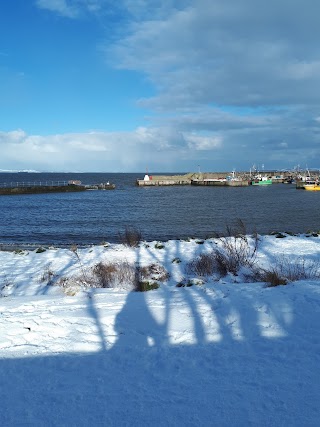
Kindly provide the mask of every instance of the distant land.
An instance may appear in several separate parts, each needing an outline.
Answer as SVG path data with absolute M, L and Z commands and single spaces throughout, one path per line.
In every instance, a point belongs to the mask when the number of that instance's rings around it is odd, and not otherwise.
M 33 170 L 10 170 L 0 169 L 0 173 L 40 173 L 39 171 Z

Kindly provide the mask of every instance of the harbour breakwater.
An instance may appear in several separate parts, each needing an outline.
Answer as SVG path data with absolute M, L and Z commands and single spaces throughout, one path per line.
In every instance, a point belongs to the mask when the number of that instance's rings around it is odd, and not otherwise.
M 0 183 L 0 195 L 10 195 L 33 194 L 56 193 L 61 193 L 80 192 L 88 190 L 110 190 L 115 189 L 115 184 L 106 183 L 86 185 L 82 184 L 81 181 L 75 180 L 76 181 L 62 182 L 50 182 L 46 181 L 38 182 L 20 182 Z
M 184 185 L 211 186 L 219 186 L 242 187 L 248 186 L 255 177 L 249 172 L 241 172 L 236 175 L 233 173 L 231 174 L 227 172 L 209 172 L 203 173 L 197 172 L 199 173 L 190 173 L 183 175 L 174 175 L 170 176 L 160 175 L 145 175 L 144 179 L 136 179 L 136 185 L 141 186 L 161 186 Z M 294 178 L 291 172 L 287 172 L 279 174 L 274 172 L 267 171 L 262 174 L 272 180 L 272 183 L 282 183 L 291 181 Z
M 0 188 L 0 195 L 9 195 L 32 194 L 55 193 L 61 192 L 65 193 L 85 191 L 86 190 L 84 186 L 69 185 L 48 185 L 46 186 L 34 185 L 32 186 L 20 186 L 6 187 Z

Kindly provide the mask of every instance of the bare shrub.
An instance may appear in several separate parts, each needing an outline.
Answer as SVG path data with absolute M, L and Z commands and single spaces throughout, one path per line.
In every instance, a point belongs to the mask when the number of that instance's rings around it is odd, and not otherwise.
M 112 286 L 112 282 L 113 284 L 115 274 L 117 270 L 117 269 L 116 265 L 112 264 L 105 264 L 101 262 L 100 262 L 93 267 L 93 273 L 97 278 L 98 284 L 99 282 L 100 287 L 105 288 L 113 287 Z
M 308 279 L 320 279 L 320 265 L 319 261 L 314 260 L 306 259 L 302 256 L 294 259 L 287 257 L 281 257 L 279 260 L 279 269 L 282 274 L 287 278 L 289 282 Z
M 56 275 L 54 271 L 51 268 L 50 264 L 44 268 L 44 269 L 39 279 L 40 284 L 41 283 L 46 282 L 48 286 L 49 285 L 53 285 Z
M 141 231 L 137 228 L 136 227 L 126 226 L 124 231 L 123 233 L 119 233 L 119 238 L 121 242 L 122 243 L 126 246 L 133 247 L 138 247 L 142 239 L 142 235 Z
M 163 266 L 155 263 L 145 267 L 140 267 L 127 261 L 117 261 L 106 263 L 100 262 L 92 268 L 85 271 L 83 269 L 81 274 L 76 276 L 60 278 L 55 284 L 61 287 L 66 294 L 71 295 L 75 295 L 79 290 L 89 288 L 119 288 L 140 291 L 145 291 L 158 288 L 161 281 L 168 280 L 170 276 Z
M 294 258 L 283 256 L 278 258 L 272 267 L 268 268 L 253 269 L 251 279 L 266 282 L 268 286 L 272 287 L 281 285 L 285 285 L 288 283 L 303 280 L 314 280 L 320 278 L 320 265 L 319 261 L 307 260 L 303 257 Z
M 72 252 L 79 267 L 79 273 L 71 277 L 65 277 L 55 278 L 55 273 L 51 278 L 51 283 L 49 284 L 54 284 L 62 288 L 64 292 L 68 295 L 75 295 L 79 290 L 89 288 L 93 288 L 98 287 L 98 282 L 96 277 L 93 273 L 91 268 L 85 268 L 83 264 L 76 244 L 72 244 L 70 248 L 71 253 Z M 51 275 L 50 268 L 49 271 L 44 273 L 43 278 L 45 278 L 46 274 Z
M 79 265 L 81 273 L 79 277 L 83 284 L 84 285 L 88 286 L 92 286 L 94 281 L 94 276 L 93 278 L 91 272 L 89 269 L 85 268 L 83 264 L 78 250 L 78 246 L 76 244 L 72 244 L 70 248 L 71 252 L 74 254 L 75 258 Z
M 73 243 L 72 245 L 71 243 L 70 250 L 71 251 L 77 255 L 78 248 L 77 244 Z
M 155 282 L 162 282 L 168 280 L 170 276 L 164 267 L 158 264 L 152 264 L 148 266 L 142 267 L 132 264 L 126 261 L 106 263 L 99 262 L 92 271 L 97 280 L 96 287 L 111 288 L 121 287 L 132 288 L 138 291 L 149 290 L 146 284 L 148 281 L 150 289 L 155 289 Z M 158 283 L 156 287 L 159 287 Z
M 238 219 L 234 227 L 227 225 L 226 228 L 226 232 L 222 235 L 216 233 L 215 237 L 218 239 L 219 247 L 216 248 L 215 253 L 216 265 L 218 270 L 222 276 L 226 275 L 229 272 L 236 275 L 241 267 L 247 267 L 252 268 L 256 262 L 256 259 L 259 242 L 258 234 L 254 232 L 250 240 L 245 224 L 242 220 Z
M 216 261 L 215 252 L 211 252 L 211 253 L 199 255 L 197 258 L 189 262 L 186 267 L 186 271 L 189 275 L 191 273 L 196 274 L 200 276 L 209 276 L 211 275 L 215 272 L 216 268 Z
M 268 287 L 273 287 L 281 285 L 286 285 L 288 282 L 287 278 L 278 270 L 276 266 L 274 266 L 267 269 L 254 267 L 255 268 L 245 274 L 245 280 L 248 282 L 265 282 Z
M 101 262 L 95 265 L 92 271 L 97 280 L 97 287 L 107 288 L 122 287 L 131 287 L 135 288 L 139 279 L 139 275 L 138 268 L 134 265 L 126 261 L 118 261 L 120 262 L 106 263 Z
M 228 258 L 228 255 L 219 250 L 214 251 L 215 266 L 218 273 L 221 277 L 225 277 L 228 273 L 230 271 L 238 270 L 237 269 L 235 263 L 232 258 Z
M 226 276 L 229 273 L 237 275 L 241 267 L 246 267 L 251 269 L 255 266 L 259 240 L 257 232 L 250 237 L 247 232 L 245 224 L 242 220 L 237 220 L 235 227 L 227 226 L 224 235 L 215 233 L 215 237 L 217 240 L 217 247 L 210 253 L 202 254 L 187 264 L 186 269 L 187 273 L 192 273 L 201 276 L 208 276 L 212 275 L 216 272 L 222 277 Z
M 264 274 L 264 280 L 268 285 L 270 287 L 275 287 L 281 285 L 286 285 L 288 282 L 287 278 L 286 278 L 279 274 L 279 272 L 275 270 L 270 270 L 272 271 L 265 271 Z

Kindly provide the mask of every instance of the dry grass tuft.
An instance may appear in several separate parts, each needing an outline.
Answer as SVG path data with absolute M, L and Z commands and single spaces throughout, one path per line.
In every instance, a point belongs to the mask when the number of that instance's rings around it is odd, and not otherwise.
M 294 258 L 285 256 L 280 256 L 271 268 L 256 268 L 252 270 L 252 276 L 248 275 L 251 280 L 266 282 L 268 287 L 273 287 L 281 285 L 285 285 L 289 283 L 301 280 L 316 280 L 320 279 L 320 262 L 316 260 L 307 260 L 303 257 Z
M 138 278 L 138 270 L 136 266 L 126 261 L 120 261 L 116 262 L 110 263 L 105 263 L 101 262 L 95 265 L 95 266 L 92 270 L 93 275 L 97 280 L 96 287 L 109 288 L 114 288 L 118 287 L 123 288 L 134 288 L 137 286 Z
M 120 242 L 126 246 L 133 247 L 138 247 L 140 243 L 142 240 L 142 235 L 141 231 L 137 228 L 129 226 L 126 226 L 124 232 L 122 233 L 119 232 L 119 236 Z
M 209 276 L 213 274 L 216 270 L 216 260 L 215 253 L 213 250 L 213 252 L 206 254 L 202 254 L 200 255 L 196 258 L 188 263 L 186 267 L 186 272 L 189 274 L 195 274 L 199 276 Z

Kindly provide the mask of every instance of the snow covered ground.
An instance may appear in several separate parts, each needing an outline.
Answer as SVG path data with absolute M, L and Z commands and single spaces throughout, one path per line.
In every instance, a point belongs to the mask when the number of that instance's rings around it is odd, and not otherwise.
M 54 248 L 44 251 L 0 252 L 0 403 L 0 426 L 7 426 L 159 426 L 320 426 L 320 280 L 306 279 L 275 287 L 266 287 L 265 283 L 246 283 L 242 274 L 220 278 L 215 276 L 196 277 L 185 266 L 202 253 L 210 253 L 217 243 L 213 238 L 202 242 L 194 239 L 190 241 L 168 241 L 162 249 L 156 242 L 143 243 L 136 249 L 118 245 L 107 245 L 75 250 Z M 129 263 L 144 266 L 159 264 L 171 275 L 158 289 L 146 292 L 135 292 L 125 286 L 116 289 L 82 288 L 81 279 L 98 261 L 113 263 L 124 260 Z M 316 262 L 320 259 L 320 237 L 302 235 L 282 238 L 261 236 L 257 263 L 263 267 L 274 266 L 283 255 L 294 263 L 300 260 Z M 64 287 L 57 285 L 65 277 L 78 277 Z M 175 287 L 183 282 L 194 286 Z

